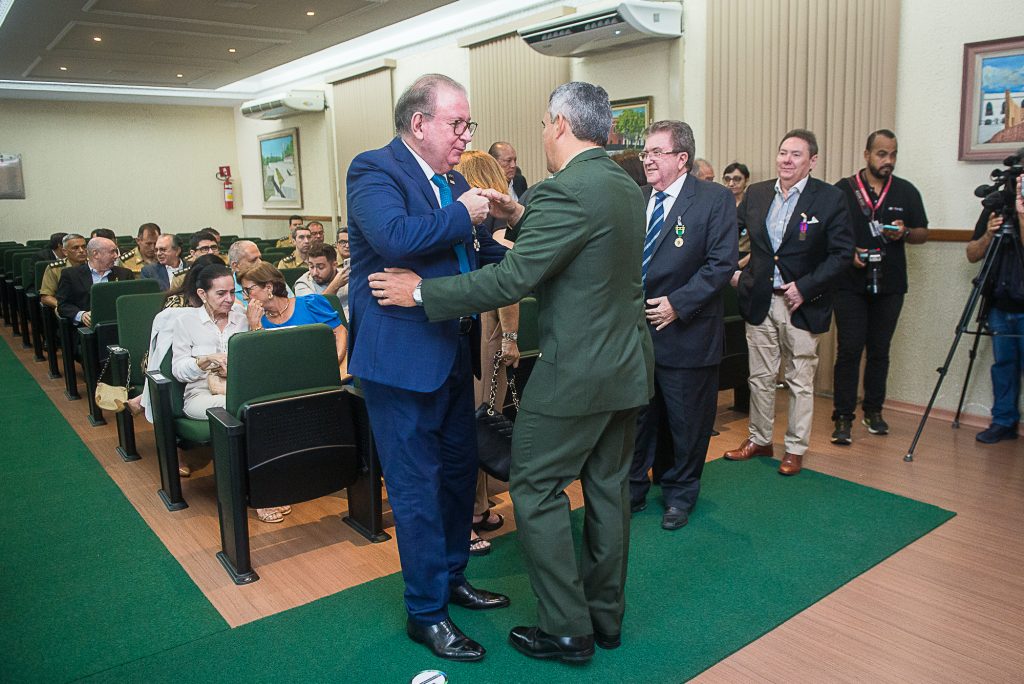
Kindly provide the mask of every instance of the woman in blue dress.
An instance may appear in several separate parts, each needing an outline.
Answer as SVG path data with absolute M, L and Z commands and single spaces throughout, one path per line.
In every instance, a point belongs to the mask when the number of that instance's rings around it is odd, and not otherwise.
M 289 296 L 284 277 L 278 269 L 266 262 L 262 261 L 239 274 L 243 295 L 248 301 L 247 314 L 250 330 L 271 329 L 318 323 L 324 323 L 334 331 L 339 365 L 342 377 L 346 377 L 347 331 L 334 307 L 324 296 L 316 294 L 294 297 Z

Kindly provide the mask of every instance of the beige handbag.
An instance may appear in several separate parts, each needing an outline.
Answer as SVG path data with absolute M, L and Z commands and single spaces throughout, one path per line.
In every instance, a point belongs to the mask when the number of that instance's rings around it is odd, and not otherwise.
M 117 413 L 125 410 L 129 391 L 130 383 L 131 361 L 129 356 L 128 369 L 128 376 L 125 387 L 110 385 L 101 381 L 106 373 L 110 363 L 110 354 L 108 357 L 100 374 L 96 385 L 95 396 L 96 405 L 103 409 Z

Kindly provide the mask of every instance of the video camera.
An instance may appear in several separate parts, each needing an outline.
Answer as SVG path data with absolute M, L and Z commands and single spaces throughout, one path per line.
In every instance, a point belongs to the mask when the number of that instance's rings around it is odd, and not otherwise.
M 859 249 L 858 258 L 864 263 L 867 269 L 866 284 L 866 290 L 871 294 L 878 294 L 880 289 L 880 281 L 882 277 L 881 265 L 885 255 L 884 249 L 878 248 Z
M 1015 154 L 1004 159 L 1003 163 L 1006 168 L 993 170 L 990 175 L 992 185 L 979 185 L 974 192 L 975 196 L 982 198 L 982 206 L 989 209 L 994 213 L 1002 214 L 1003 222 L 999 232 L 1012 233 L 1019 228 L 1014 220 L 1017 194 L 1017 180 L 1024 172 L 1024 147 Z

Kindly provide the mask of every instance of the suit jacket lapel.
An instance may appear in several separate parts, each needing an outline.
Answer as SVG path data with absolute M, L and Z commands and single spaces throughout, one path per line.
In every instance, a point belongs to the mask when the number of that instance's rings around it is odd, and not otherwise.
M 421 167 L 400 137 L 396 137 L 391 144 L 392 151 L 399 166 L 410 178 L 413 182 L 423 193 L 431 205 L 435 207 L 439 206 L 431 181 L 427 179 Z
M 660 248 L 667 235 L 674 233 L 677 220 L 681 220 L 682 216 L 692 203 L 695 192 L 696 181 L 692 176 L 688 175 L 680 191 L 679 195 L 674 201 L 670 210 L 665 217 L 665 222 L 659 235 L 655 249 L 655 255 Z
M 813 201 L 813 198 L 818 189 L 809 177 L 808 181 L 800 195 L 797 204 L 789 221 L 786 230 L 780 243 L 780 248 L 798 232 L 800 223 L 804 220 L 802 215 L 807 215 L 808 220 L 812 217 L 807 213 Z

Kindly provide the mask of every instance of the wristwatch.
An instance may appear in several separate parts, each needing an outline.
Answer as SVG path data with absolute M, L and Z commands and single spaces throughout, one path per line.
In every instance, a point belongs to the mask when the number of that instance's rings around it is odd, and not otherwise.
M 518 338 L 517 332 L 502 332 L 502 339 L 506 341 L 511 341 L 515 342 Z
M 422 280 L 415 286 L 412 295 L 413 299 L 416 305 L 423 306 L 423 303 L 421 290 Z

